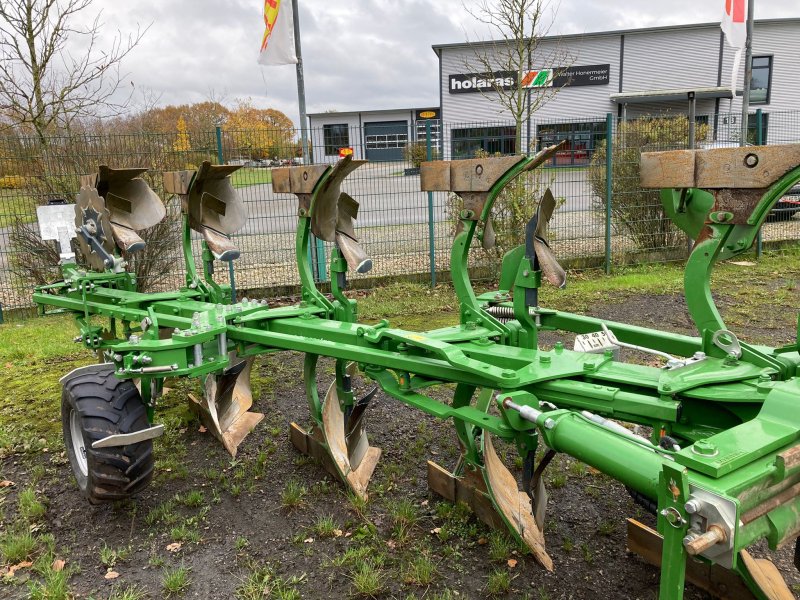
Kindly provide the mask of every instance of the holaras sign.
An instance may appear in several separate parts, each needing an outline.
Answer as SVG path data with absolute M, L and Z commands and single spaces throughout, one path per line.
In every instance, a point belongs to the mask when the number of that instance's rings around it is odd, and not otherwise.
M 603 64 L 534 70 L 525 73 L 520 83 L 521 87 L 528 88 L 604 85 L 608 84 L 610 79 L 610 64 Z M 517 85 L 517 73 L 513 71 L 496 71 L 492 73 L 479 73 L 453 74 L 449 75 L 449 94 L 482 92 L 515 89 Z

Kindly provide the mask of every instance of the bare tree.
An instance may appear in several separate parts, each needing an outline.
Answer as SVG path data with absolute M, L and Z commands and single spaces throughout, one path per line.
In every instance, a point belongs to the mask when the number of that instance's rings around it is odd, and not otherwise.
M 0 5 L 0 111 L 12 125 L 28 127 L 35 133 L 42 145 L 47 145 L 47 134 L 60 127 L 67 128 L 76 119 L 92 115 L 103 109 L 122 109 L 128 100 L 115 100 L 121 82 L 120 63 L 140 41 L 147 30 L 139 28 L 126 36 L 118 32 L 109 47 L 101 48 L 100 36 L 103 25 L 99 12 L 87 26 L 81 27 L 73 23 L 77 14 L 89 8 L 94 0 L 1 0 Z M 81 45 L 80 55 L 72 55 L 67 47 L 68 42 Z
M 541 39 L 548 35 L 554 21 L 556 10 L 550 6 L 550 0 L 480 0 L 463 5 L 465 9 L 492 38 L 488 40 L 469 41 L 473 55 L 465 60 L 466 68 L 481 78 L 482 85 L 475 86 L 489 100 L 498 104 L 510 114 L 516 125 L 516 150 L 521 151 L 522 127 L 526 118 L 553 97 L 559 88 L 553 86 L 553 79 L 559 75 L 558 69 L 567 66 L 568 58 L 556 42 L 548 44 L 546 50 Z M 539 78 L 535 76 L 537 64 L 545 68 L 538 70 Z

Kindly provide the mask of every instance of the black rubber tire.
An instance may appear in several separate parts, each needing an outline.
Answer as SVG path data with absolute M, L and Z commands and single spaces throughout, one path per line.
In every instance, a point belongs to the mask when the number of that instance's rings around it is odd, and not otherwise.
M 152 478 L 154 467 L 152 439 L 124 446 L 92 449 L 90 443 L 114 434 L 132 433 L 149 427 L 145 407 L 138 391 L 132 381 L 118 379 L 114 373 L 113 365 L 99 365 L 93 369 L 77 373 L 64 382 L 61 405 L 63 434 L 68 455 L 79 489 L 92 505 L 129 498 L 144 489 Z M 76 412 L 75 432 L 82 438 L 73 441 L 73 428 L 70 421 Z M 75 452 L 82 452 L 85 457 L 84 473 Z

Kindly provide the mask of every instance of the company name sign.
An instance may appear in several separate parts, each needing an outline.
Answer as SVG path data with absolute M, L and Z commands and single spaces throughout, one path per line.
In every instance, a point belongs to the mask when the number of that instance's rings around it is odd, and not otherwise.
M 513 89 L 516 85 L 516 73 L 511 71 L 496 71 L 492 73 L 481 73 L 453 74 L 449 76 L 449 90 L 451 94 L 462 93 L 469 93 L 490 91 L 499 89 L 506 90 Z
M 574 66 L 561 70 L 557 70 L 553 82 L 553 87 L 576 86 L 599 85 L 607 85 L 610 81 L 610 64 L 602 64 L 600 65 Z
M 610 78 L 610 64 L 575 66 L 564 68 L 541 69 L 524 73 L 520 85 L 525 88 L 561 87 L 572 86 L 603 85 L 609 84 Z M 512 71 L 496 71 L 492 73 L 478 73 L 456 74 L 449 75 L 449 94 L 482 92 L 515 89 L 517 85 L 517 73 Z

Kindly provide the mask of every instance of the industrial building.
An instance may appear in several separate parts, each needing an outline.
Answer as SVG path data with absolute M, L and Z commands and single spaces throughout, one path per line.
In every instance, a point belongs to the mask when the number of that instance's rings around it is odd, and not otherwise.
M 362 158 L 372 161 L 399 161 L 404 159 L 404 151 L 407 145 L 418 139 L 426 139 L 426 127 L 430 127 L 433 144 L 437 148 L 441 145 L 440 134 L 440 112 L 438 108 L 419 108 L 417 109 L 373 110 L 354 112 L 332 112 L 309 114 L 310 126 L 310 138 L 314 163 L 334 162 L 339 159 L 341 150 L 351 150 L 355 158 Z
M 735 143 L 739 139 L 744 63 L 732 86 L 731 75 L 735 51 L 727 45 L 718 23 L 697 24 L 543 37 L 521 82 L 517 82 L 517 72 L 499 70 L 488 74 L 475 52 L 490 56 L 495 46 L 492 42 L 440 44 L 432 46 L 439 60 L 439 108 L 433 108 L 309 114 L 315 163 L 337 161 L 341 148 L 350 148 L 356 157 L 372 160 L 402 160 L 405 145 L 425 139 L 427 126 L 444 159 L 472 157 L 476 151 L 511 153 L 532 151 L 544 145 L 566 140 L 565 149 L 556 164 L 579 166 L 588 163 L 595 145 L 605 134 L 607 112 L 620 120 L 659 115 L 688 114 L 693 96 L 696 122 L 708 124 L 709 140 Z M 795 111 L 800 111 L 800 63 L 797 46 L 800 35 L 800 18 L 754 21 L 752 74 L 750 109 L 762 111 L 762 140 L 769 143 L 800 141 L 800 119 Z M 508 90 L 522 84 L 533 97 L 544 93 L 548 100 L 526 114 L 519 137 L 510 113 L 497 100 L 496 84 Z

